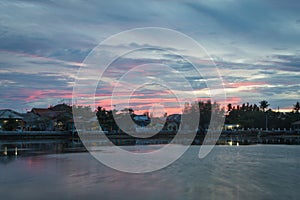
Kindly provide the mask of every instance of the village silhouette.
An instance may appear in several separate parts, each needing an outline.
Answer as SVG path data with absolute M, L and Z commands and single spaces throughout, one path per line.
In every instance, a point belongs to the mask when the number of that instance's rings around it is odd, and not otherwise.
M 180 129 L 187 133 L 190 131 L 196 131 L 197 133 L 193 144 L 202 144 L 208 131 L 212 113 L 216 114 L 223 117 L 224 123 L 218 144 L 255 144 L 260 143 L 283 144 L 299 144 L 300 118 L 300 106 L 298 101 L 290 112 L 282 112 L 269 108 L 270 104 L 265 100 L 260 101 L 259 104 L 253 104 L 245 103 L 241 105 L 234 105 L 230 103 L 225 107 L 221 107 L 219 103 L 208 101 L 199 101 L 192 104 L 186 104 L 181 114 L 175 114 L 169 115 L 165 112 L 163 116 L 153 116 L 153 113 L 136 114 L 132 108 L 126 108 L 119 111 L 115 110 L 107 110 L 100 106 L 94 111 L 88 106 L 72 106 L 64 103 L 46 108 L 33 108 L 29 111 L 25 113 L 21 113 L 8 109 L 4 109 L 0 110 L 0 138 L 5 139 L 15 138 L 14 139 L 34 138 L 38 137 L 48 139 L 59 137 L 78 138 L 78 130 L 82 130 L 86 132 L 104 133 L 109 136 L 116 135 L 126 135 L 127 138 L 120 142 L 120 138 L 114 136 L 111 138 L 118 139 L 116 144 L 131 145 L 136 143 L 136 137 L 130 136 L 129 132 L 134 132 L 142 134 L 147 134 L 147 130 L 157 130 L 157 134 L 148 138 L 153 139 L 162 143 L 168 143 L 176 134 Z M 192 116 L 197 113 L 200 119 L 196 129 L 191 130 L 189 122 L 197 120 L 193 117 L 185 124 L 181 124 L 182 117 L 187 117 Z M 122 120 L 126 116 L 131 118 L 133 123 L 123 125 L 127 130 L 120 129 L 119 125 L 126 120 Z M 89 127 L 81 127 L 81 122 Z M 146 141 L 140 144 L 149 144 Z M 75 119 L 78 123 L 73 123 Z

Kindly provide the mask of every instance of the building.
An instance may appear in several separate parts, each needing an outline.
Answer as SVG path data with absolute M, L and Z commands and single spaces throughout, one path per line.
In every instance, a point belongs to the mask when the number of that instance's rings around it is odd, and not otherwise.
M 236 130 L 242 127 L 238 124 L 224 124 L 224 125 L 223 129 L 227 131 L 230 130 Z
M 19 131 L 23 130 L 24 125 L 23 116 L 19 113 L 15 111 L 8 109 L 2 109 L 4 110 L 0 110 L 0 130 L 5 130 L 10 131 L 21 130 Z
M 146 125 L 150 124 L 151 120 L 148 116 L 144 115 L 134 115 L 133 118 L 133 120 L 138 126 L 143 127 L 148 126 Z
M 171 114 L 173 115 L 169 115 L 166 119 L 165 129 L 169 131 L 178 131 L 179 127 L 180 127 L 181 119 L 181 114 Z
M 45 124 L 45 120 L 44 122 L 43 118 L 36 114 L 32 112 L 27 112 L 29 113 L 22 114 L 24 122 L 25 122 L 25 130 L 28 131 L 37 131 L 44 130 L 46 129 Z
M 73 120 L 72 110 L 71 106 L 69 106 L 65 104 L 59 104 L 55 106 L 48 108 L 34 108 L 28 113 L 31 113 L 38 116 L 38 122 L 37 120 L 38 125 L 36 125 L 39 129 L 40 130 L 45 130 L 49 131 L 58 130 L 64 131 L 62 130 L 72 130 L 73 126 Z

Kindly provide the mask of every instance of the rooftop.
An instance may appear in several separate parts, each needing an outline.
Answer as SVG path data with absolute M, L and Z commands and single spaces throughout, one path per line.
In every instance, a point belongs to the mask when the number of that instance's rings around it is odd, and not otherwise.
M 23 118 L 20 114 L 15 111 L 8 109 L 2 109 L 4 110 L 0 110 L 0 119 L 23 119 Z

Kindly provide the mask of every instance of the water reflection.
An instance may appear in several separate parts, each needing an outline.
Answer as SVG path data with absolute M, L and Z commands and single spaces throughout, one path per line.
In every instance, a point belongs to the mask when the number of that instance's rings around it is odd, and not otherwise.
M 0 167 L 0 186 L 1 199 L 105 199 L 127 199 L 131 200 L 138 199 L 148 200 L 157 199 L 299 199 L 300 176 L 299 172 L 300 164 L 300 146 L 271 146 L 255 145 L 234 147 L 222 146 L 216 146 L 209 155 L 203 159 L 197 159 L 199 147 L 193 146 L 177 161 L 171 165 L 159 171 L 145 174 L 130 174 L 118 172 L 103 165 L 96 160 L 88 153 L 71 153 L 29 156 L 2 156 L 3 163 Z M 10 161 L 13 157 L 14 162 Z
M 25 140 L 27 141 L 21 140 L 0 140 L 0 161 L 6 160 L 5 162 L 14 158 L 14 157 L 21 156 L 27 156 L 47 154 L 72 153 L 70 152 L 82 152 L 86 151 L 86 150 L 83 145 L 79 140 L 75 141 L 76 140 L 62 139 L 58 139 L 56 140 Z M 3 159 L 6 158 L 8 159 Z

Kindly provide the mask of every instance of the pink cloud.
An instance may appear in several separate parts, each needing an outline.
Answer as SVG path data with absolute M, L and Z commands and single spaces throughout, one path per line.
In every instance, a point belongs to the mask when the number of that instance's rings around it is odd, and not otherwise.
M 264 82 L 235 82 L 233 83 L 225 83 L 225 87 L 228 88 L 232 88 L 247 87 L 254 87 L 262 85 L 266 85 L 268 83 Z

